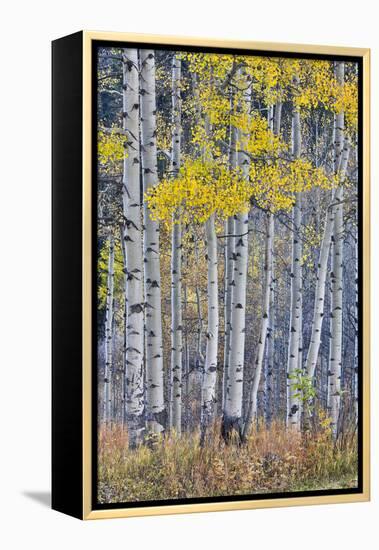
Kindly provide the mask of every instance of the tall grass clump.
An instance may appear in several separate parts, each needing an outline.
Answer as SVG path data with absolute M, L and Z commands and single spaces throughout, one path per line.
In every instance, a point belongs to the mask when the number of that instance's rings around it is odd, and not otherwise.
M 103 426 L 99 429 L 98 470 L 98 499 L 100 503 L 109 503 L 236 495 L 246 495 L 350 487 L 357 487 L 357 434 L 352 431 L 336 442 L 332 438 L 329 419 L 325 417 L 320 420 L 316 431 L 301 435 L 295 432 L 286 430 L 282 422 L 274 421 L 269 428 L 259 424 L 255 426 L 244 445 L 232 444 L 226 445 L 220 437 L 220 427 L 218 423 L 214 425 L 206 445 L 201 448 L 199 432 L 184 434 L 179 438 L 173 433 L 165 437 L 151 437 L 142 445 L 135 450 L 128 450 L 128 431 L 119 425 Z

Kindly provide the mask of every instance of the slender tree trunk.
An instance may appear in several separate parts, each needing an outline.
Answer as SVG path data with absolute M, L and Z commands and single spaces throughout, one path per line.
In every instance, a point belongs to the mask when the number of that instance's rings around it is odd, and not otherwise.
M 343 189 L 341 185 L 337 190 L 335 194 L 335 199 L 336 205 L 335 210 L 334 229 L 332 237 L 331 286 L 330 340 L 329 357 L 328 384 L 328 408 L 331 420 L 331 427 L 334 437 L 337 437 L 341 395 L 341 376 L 342 354 L 342 298 L 343 282 L 342 277 L 343 268 L 342 264 L 343 258 Z
M 109 237 L 107 281 L 106 300 L 105 325 L 105 358 L 104 381 L 103 410 L 103 416 L 104 422 L 108 423 L 112 420 L 111 407 L 111 397 L 112 395 L 111 386 L 113 363 L 113 312 L 114 290 L 114 238 L 112 233 L 110 231 Z
M 202 386 L 201 409 L 201 444 L 204 444 L 207 429 L 213 420 L 215 415 L 217 367 L 218 337 L 218 316 L 219 312 L 218 301 L 218 267 L 217 244 L 214 215 L 212 215 L 206 222 L 205 226 L 206 232 L 208 273 L 207 284 L 208 312 L 208 319 L 206 357 Z
M 268 317 L 267 342 L 267 362 L 265 391 L 266 399 L 266 404 L 265 417 L 267 425 L 270 425 L 273 416 L 275 397 L 275 386 L 277 382 L 276 378 L 275 365 L 275 296 L 274 253 L 275 222 L 273 225 L 273 229 L 271 261 L 271 277 L 270 300 Z
M 330 336 L 328 381 L 328 409 L 330 414 L 333 437 L 337 437 L 339 420 L 341 397 L 342 339 L 343 273 L 343 248 L 344 236 L 343 213 L 343 183 L 341 182 L 335 193 L 335 213 L 332 240 L 331 271 L 331 291 Z M 337 175 L 340 171 L 344 147 L 344 112 L 335 115 L 335 147 L 334 170 Z M 344 84 L 344 63 L 339 61 L 336 65 L 336 77 L 340 86 Z
M 328 209 L 325 222 L 324 233 L 320 249 L 318 264 L 313 316 L 311 336 L 305 366 L 305 372 L 309 378 L 313 378 L 317 362 L 320 347 L 322 323 L 324 315 L 325 287 L 328 261 L 331 239 L 334 226 L 335 212 L 335 206 L 334 202 L 335 194 L 333 191 L 331 204 Z M 345 147 L 345 152 L 342 159 L 340 173 L 342 178 L 346 172 L 349 153 L 349 148 Z
M 124 128 L 127 136 L 123 183 L 123 204 L 125 224 L 125 233 L 124 238 L 126 246 L 127 277 L 126 294 L 127 303 L 126 348 L 127 390 L 126 405 L 129 435 L 129 444 L 132 449 L 141 442 L 144 429 L 144 374 L 143 363 L 144 341 L 144 321 L 143 276 L 140 175 L 139 107 L 139 73 L 138 50 L 133 48 L 124 49 L 123 58 L 123 112 Z
M 228 440 L 233 429 L 241 436 L 242 424 L 243 372 L 244 368 L 245 334 L 246 291 L 248 253 L 248 214 L 237 214 L 235 221 L 235 234 L 237 235 L 235 252 L 236 258 L 233 282 L 233 296 L 231 322 L 231 344 L 230 359 L 228 379 L 228 389 L 226 398 L 222 429 L 223 437 Z
M 161 307 L 160 249 L 159 244 L 159 223 L 151 218 L 147 201 L 144 201 L 144 279 L 145 301 L 146 359 L 146 417 L 148 430 L 154 433 L 164 432 L 164 391 Z M 158 184 L 157 161 L 156 126 L 155 58 L 154 50 L 141 50 L 141 82 L 140 86 L 141 102 L 141 117 L 142 169 L 144 193 Z
M 296 193 L 296 202 L 293 211 L 293 233 L 292 256 L 291 281 L 291 298 L 290 321 L 287 372 L 287 426 L 298 431 L 300 427 L 300 402 L 297 396 L 299 392 L 296 386 L 300 378 L 299 365 L 300 334 L 301 326 L 301 313 L 302 273 L 301 265 L 302 251 L 302 247 L 300 234 L 301 216 L 301 198 L 300 193 Z
M 182 400 L 182 352 L 183 348 L 182 339 L 182 322 L 181 259 L 182 251 L 180 214 L 173 222 L 172 237 L 172 254 L 171 277 L 172 293 L 171 291 L 172 341 L 171 366 L 170 380 L 171 384 L 170 409 L 170 425 L 179 436 L 181 432 Z M 172 147 L 172 175 L 176 176 L 180 167 L 181 143 L 181 61 L 179 56 L 175 55 L 173 59 L 172 70 L 172 120 L 173 124 Z
M 233 288 L 231 322 L 230 359 L 228 373 L 228 385 L 222 424 L 222 434 L 225 440 L 229 442 L 232 431 L 236 431 L 240 438 L 242 437 L 243 422 L 242 415 L 245 342 L 246 293 L 248 256 L 248 213 L 240 213 L 235 216 L 234 228 L 235 234 L 235 254 L 234 275 L 232 283 Z M 244 178 L 249 179 L 249 157 L 242 152 L 244 141 L 247 137 L 241 134 L 239 140 L 242 150 L 238 152 L 237 159 Z M 250 113 L 250 91 L 246 91 L 242 107 L 245 113 Z
M 271 286 L 269 312 L 269 323 L 267 333 L 267 367 L 266 386 L 265 390 L 266 394 L 266 422 L 270 425 L 273 413 L 278 414 L 280 389 L 280 371 L 279 362 L 275 366 L 275 286 L 274 263 L 274 249 L 275 227 L 275 221 L 274 219 L 272 240 L 271 269 L 272 273 L 271 278 Z M 269 114 L 272 121 L 270 124 L 275 135 L 280 135 L 281 122 L 282 104 L 279 100 L 275 105 L 274 112 Z
M 234 234 L 234 217 L 230 216 L 225 223 L 225 234 L 229 236 L 226 239 L 225 247 L 224 290 L 225 301 L 224 306 L 224 323 L 225 327 L 224 350 L 223 375 L 223 382 L 222 387 L 223 391 L 222 398 L 222 410 L 224 411 L 226 402 L 228 385 L 228 374 L 230 358 L 231 326 L 232 296 L 233 287 L 232 283 L 234 275 L 234 237 L 230 236 Z
M 121 412 L 121 421 L 123 428 L 127 422 L 126 413 L 126 391 L 127 383 L 126 354 L 127 342 L 126 338 L 127 312 L 127 302 L 126 298 L 127 278 L 126 251 L 124 236 L 125 231 L 123 222 L 120 225 L 120 242 L 122 254 L 123 262 L 124 284 L 124 298 L 123 321 L 123 348 L 122 377 L 122 394 L 121 405 L 122 403 Z
M 270 212 L 267 216 L 265 254 L 265 260 L 264 271 L 265 275 L 264 286 L 262 314 L 260 333 L 256 355 L 255 365 L 255 369 L 250 391 L 248 409 L 244 426 L 243 435 L 244 440 L 248 436 L 252 423 L 257 418 L 257 399 L 264 357 L 268 329 L 270 302 L 270 298 L 272 291 L 272 265 L 274 222 L 274 216 Z
M 195 287 L 196 303 L 197 315 L 198 321 L 197 325 L 197 329 L 196 360 L 196 365 L 197 371 L 201 369 L 204 363 L 204 359 L 202 351 L 203 329 L 203 320 L 201 302 L 200 290 L 198 282 L 196 281 Z M 198 245 L 196 240 L 195 243 L 194 248 L 195 256 L 195 260 L 197 266 L 199 263 L 199 258 Z
M 289 339 L 287 369 L 287 426 L 292 429 L 299 431 L 300 427 L 300 401 L 298 396 L 299 392 L 297 387 L 297 383 L 301 375 L 299 371 L 300 332 L 302 327 L 302 244 L 300 232 L 302 219 L 301 210 L 301 193 L 295 193 L 295 203 L 293 208 L 292 227 L 293 240 L 292 247 L 291 293 L 291 305 Z M 300 113 L 298 109 L 294 107 L 292 118 L 292 128 L 293 158 L 296 159 L 300 157 L 301 153 L 301 128 Z
M 358 239 L 356 236 L 355 247 L 355 302 L 354 306 L 355 314 L 355 327 L 354 350 L 354 403 L 355 419 L 356 425 L 358 421 L 359 393 L 358 389 L 359 381 L 358 375 L 359 367 L 359 342 L 358 335 L 359 337 L 358 325 L 359 321 L 358 314 L 359 316 L 358 310 L 359 288 L 358 283 L 359 279 L 358 264 Z
M 224 325 L 225 329 L 224 348 L 224 353 L 222 393 L 222 411 L 225 411 L 228 387 L 228 373 L 230 361 L 231 337 L 232 296 L 233 290 L 234 267 L 235 249 L 235 240 L 234 236 L 235 226 L 234 217 L 230 216 L 225 223 L 225 227 L 226 241 L 225 246 L 224 293 L 225 298 L 224 303 Z M 237 133 L 235 127 L 230 126 L 230 145 L 229 164 L 231 171 L 236 168 L 237 161 L 236 144 Z M 232 99 L 231 104 L 232 107 Z
M 190 374 L 189 351 L 189 341 L 188 334 L 189 336 L 188 323 L 188 297 L 187 286 L 186 282 L 183 286 L 183 310 L 185 327 L 184 336 L 184 370 L 185 382 L 184 386 L 185 398 L 184 396 L 185 401 L 184 422 L 185 429 L 187 432 L 189 425 L 190 414 L 189 405 L 189 378 Z M 186 268 L 187 266 L 187 258 L 185 258 L 186 262 Z

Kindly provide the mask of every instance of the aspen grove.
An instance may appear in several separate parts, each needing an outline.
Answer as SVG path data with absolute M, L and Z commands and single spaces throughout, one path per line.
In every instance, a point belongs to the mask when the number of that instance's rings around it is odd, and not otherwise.
M 357 487 L 358 471 L 359 323 L 358 160 L 358 66 L 353 61 L 207 52 L 98 47 L 97 56 L 97 268 L 98 500 L 104 503 Z

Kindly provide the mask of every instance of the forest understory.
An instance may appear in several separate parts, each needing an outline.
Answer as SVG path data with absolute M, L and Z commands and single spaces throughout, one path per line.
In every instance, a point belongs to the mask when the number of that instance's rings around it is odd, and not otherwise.
M 215 423 L 210 431 L 208 443 L 205 447 L 200 447 L 200 432 L 184 434 L 179 438 L 173 432 L 166 438 L 152 434 L 148 443 L 134 450 L 128 449 L 128 432 L 122 425 L 102 426 L 99 432 L 98 503 L 138 502 L 158 500 L 236 495 L 253 495 L 269 493 L 283 493 L 303 491 L 353 488 L 357 487 L 357 435 L 354 429 L 346 430 L 343 437 L 335 442 L 332 436 L 329 417 L 321 413 L 319 424 L 316 429 L 304 434 L 286 430 L 284 423 L 274 420 L 269 428 L 262 423 L 252 430 L 245 445 L 231 444 L 227 446 L 220 436 L 219 422 Z

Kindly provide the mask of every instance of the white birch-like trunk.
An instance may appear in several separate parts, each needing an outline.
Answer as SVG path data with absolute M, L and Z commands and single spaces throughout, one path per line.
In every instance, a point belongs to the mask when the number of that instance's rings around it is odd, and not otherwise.
M 126 135 L 126 155 L 124 161 L 123 188 L 123 204 L 125 227 L 124 239 L 125 241 L 127 272 L 126 295 L 127 303 L 126 345 L 126 372 L 127 376 L 126 403 L 130 447 L 134 448 L 141 442 L 144 430 L 144 380 L 143 363 L 144 341 L 144 315 L 143 278 L 141 200 L 140 183 L 139 98 L 139 73 L 138 50 L 134 48 L 126 48 L 123 53 L 123 122 Z
M 313 379 L 317 363 L 321 340 L 321 332 L 324 313 L 325 291 L 328 260 L 335 217 L 335 206 L 334 202 L 335 194 L 333 191 L 332 196 L 331 204 L 328 209 L 326 217 L 323 237 L 320 249 L 318 264 L 314 303 L 314 307 L 311 336 L 305 366 L 305 370 L 306 374 L 309 378 Z M 343 178 L 346 172 L 349 153 L 349 148 L 345 147 L 345 152 L 342 158 L 340 172 L 340 176 Z
M 268 425 L 270 425 L 272 418 L 274 406 L 275 373 L 274 371 L 275 365 L 275 314 L 274 310 L 275 298 L 275 285 L 274 262 L 274 247 L 275 225 L 273 223 L 272 251 L 271 258 L 271 279 L 270 300 L 268 317 L 267 342 L 267 365 L 265 383 L 265 418 Z
M 111 421 L 111 386 L 113 362 L 113 312 L 114 290 L 114 239 L 112 233 L 110 233 L 109 238 L 107 279 L 106 296 L 105 329 L 105 358 L 104 381 L 103 408 L 103 418 L 106 423 Z
M 217 368 L 218 336 L 219 323 L 218 290 L 218 269 L 217 240 L 215 226 L 214 213 L 205 223 L 207 251 L 207 264 L 208 268 L 207 283 L 208 313 L 208 319 L 206 351 L 206 355 L 201 394 L 201 443 L 204 444 L 207 429 L 213 420 L 215 415 Z
M 272 213 L 267 214 L 266 238 L 265 243 L 264 288 L 262 310 L 262 315 L 259 339 L 256 353 L 255 368 L 254 374 L 250 390 L 248 410 L 246 416 L 243 434 L 244 440 L 248 436 L 251 426 L 257 415 L 257 399 L 263 364 L 268 330 L 270 303 L 272 290 L 272 265 L 274 222 L 274 217 Z
M 230 353 L 227 392 L 222 423 L 222 434 L 226 442 L 229 440 L 233 429 L 242 438 L 243 421 L 242 416 L 245 343 L 246 292 L 248 256 L 248 213 L 240 213 L 235 216 L 234 227 L 235 235 L 234 270 L 232 300 L 231 323 Z M 242 150 L 237 153 L 237 162 L 244 178 L 249 179 L 249 158 Z M 250 113 L 250 91 L 248 90 L 245 95 L 242 107 L 246 113 Z M 245 137 L 241 134 L 238 140 L 243 147 Z
M 234 271 L 233 286 L 232 315 L 231 313 L 231 344 L 227 391 L 223 421 L 223 435 L 226 440 L 229 438 L 232 430 L 236 430 L 241 435 L 244 362 L 245 340 L 246 289 L 247 275 L 248 251 L 248 214 L 238 214 L 235 218 L 235 232 L 236 236 L 235 254 L 236 258 Z
M 335 193 L 335 213 L 332 240 L 331 271 L 331 302 L 330 325 L 329 365 L 328 376 L 328 408 L 331 420 L 331 427 L 334 438 L 338 436 L 338 426 L 341 398 L 342 338 L 343 274 L 343 247 L 344 237 L 343 214 L 343 185 L 341 181 Z M 335 141 L 334 172 L 339 175 L 343 160 L 344 150 L 344 111 L 335 115 Z M 335 69 L 336 78 L 341 87 L 344 82 L 344 62 L 338 62 Z
M 148 203 L 144 200 L 144 272 L 146 351 L 145 355 L 146 365 L 146 413 L 147 427 L 150 432 L 157 433 L 163 432 L 164 428 L 163 412 L 164 408 L 163 353 L 162 342 L 161 295 L 159 232 L 159 223 L 151 218 Z M 157 161 L 156 124 L 155 58 L 155 54 L 153 50 L 142 49 L 140 54 L 141 72 L 140 92 L 141 100 L 141 131 L 143 188 L 145 193 L 158 184 Z
M 181 233 L 180 212 L 173 221 L 172 238 L 171 283 L 171 310 L 172 324 L 171 328 L 172 342 L 170 384 L 170 427 L 174 429 L 177 434 L 181 435 L 182 397 L 182 356 L 183 352 L 182 333 L 182 311 L 181 270 L 182 242 Z M 175 55 L 173 59 L 172 70 L 172 122 L 173 126 L 172 141 L 172 165 L 171 170 L 174 177 L 176 176 L 180 168 L 181 144 L 181 61 L 179 56 Z
M 300 430 L 300 404 L 298 395 L 300 392 L 295 388 L 300 376 L 299 369 L 299 360 L 300 338 L 302 306 L 301 296 L 302 290 L 302 271 L 301 267 L 302 247 L 301 238 L 299 233 L 301 222 L 301 196 L 298 192 L 295 197 L 296 202 L 293 208 L 293 214 L 292 219 L 293 225 L 292 230 L 293 234 L 292 253 L 291 284 L 291 298 L 290 323 L 288 353 L 287 370 L 287 427 L 297 430 Z
M 199 370 L 201 369 L 204 363 L 204 358 L 202 350 L 203 332 L 203 320 L 201 302 L 200 290 L 198 282 L 196 280 L 195 289 L 196 300 L 197 320 L 197 327 L 196 350 L 196 369 Z M 196 240 L 194 245 L 195 261 L 197 266 L 199 263 L 199 257 L 198 244 Z
M 334 229 L 332 237 L 331 288 L 330 339 L 329 358 L 328 381 L 328 408 L 331 420 L 331 428 L 334 437 L 337 437 L 341 395 L 341 376 L 342 354 L 342 312 L 343 268 L 342 264 L 343 256 L 343 187 L 341 186 L 336 190 L 335 197 L 336 206 L 335 208 Z
M 234 268 L 235 242 L 234 234 L 235 228 L 234 217 L 230 216 L 225 223 L 225 233 L 226 237 L 224 267 L 224 325 L 225 329 L 224 348 L 223 378 L 222 389 L 222 410 L 224 413 L 228 386 L 228 374 L 230 359 L 231 337 L 231 321 L 232 303 Z M 237 161 L 236 144 L 236 130 L 232 125 L 230 128 L 230 143 L 229 164 L 231 171 L 236 168 Z
M 279 367 L 275 368 L 275 314 L 274 310 L 275 300 L 275 285 L 274 262 L 274 249 L 275 227 L 275 223 L 273 223 L 273 228 L 271 262 L 271 286 L 269 312 L 269 321 L 267 333 L 267 368 L 265 382 L 265 394 L 266 398 L 265 403 L 265 410 L 266 422 L 270 425 L 275 404 L 275 411 L 278 405 L 277 400 L 277 392 L 274 390 L 279 387 Z M 270 127 L 275 135 L 279 135 L 281 126 L 282 103 L 279 100 L 275 105 L 274 111 L 270 113 Z
M 126 382 L 127 378 L 126 359 L 126 351 L 127 343 L 126 336 L 127 314 L 127 305 L 126 296 L 127 280 L 126 257 L 126 248 L 125 244 L 124 235 L 125 231 L 123 223 L 120 223 L 120 243 L 122 254 L 123 262 L 124 284 L 124 298 L 123 321 L 123 352 L 122 375 L 122 400 L 121 421 L 123 428 L 127 420 L 126 417 Z
M 359 391 L 358 385 L 359 383 L 358 373 L 359 369 L 359 338 L 358 340 L 359 333 L 358 329 L 359 317 L 358 307 L 359 291 L 358 282 L 359 278 L 358 263 L 358 237 L 356 237 L 355 248 L 355 303 L 354 307 L 355 313 L 355 327 L 354 350 L 354 402 L 355 420 L 356 424 L 358 423 Z
M 299 391 L 296 386 L 300 376 L 299 367 L 300 332 L 302 329 L 302 246 L 300 231 L 302 218 L 301 211 L 301 194 L 296 192 L 292 216 L 292 232 L 293 236 L 292 249 L 291 292 L 291 303 L 289 337 L 287 368 L 287 426 L 292 429 L 299 431 L 301 414 L 300 409 Z M 300 113 L 298 109 L 294 107 L 292 118 L 292 132 L 293 158 L 298 159 L 301 154 L 301 126 Z M 296 77 L 295 81 L 296 85 L 298 81 Z
M 223 380 L 222 387 L 222 412 L 225 408 L 228 385 L 228 375 L 230 359 L 231 325 L 232 297 L 233 286 L 232 285 L 234 273 L 234 236 L 234 217 L 230 216 L 224 224 L 226 237 L 224 267 L 224 323 L 225 327 L 224 344 Z

